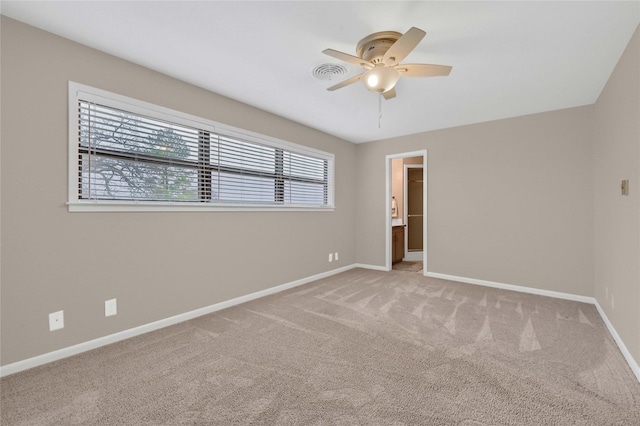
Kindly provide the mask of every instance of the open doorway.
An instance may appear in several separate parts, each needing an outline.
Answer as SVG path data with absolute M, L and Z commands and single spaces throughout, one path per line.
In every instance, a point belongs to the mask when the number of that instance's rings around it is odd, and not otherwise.
M 426 236 L 427 224 L 427 151 L 423 150 L 386 156 L 386 200 L 387 204 L 386 227 L 386 270 L 397 269 L 415 271 L 425 274 L 427 270 L 427 240 Z

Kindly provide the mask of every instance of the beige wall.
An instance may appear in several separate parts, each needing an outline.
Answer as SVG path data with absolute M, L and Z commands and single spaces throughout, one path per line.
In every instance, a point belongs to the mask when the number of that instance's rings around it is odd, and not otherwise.
M 427 169 L 428 191 L 428 270 L 433 272 L 587 296 L 593 296 L 593 166 L 592 128 L 593 106 L 588 106 L 413 135 L 364 144 L 358 147 L 357 207 L 359 220 L 357 226 L 357 258 L 360 263 L 381 266 L 385 264 L 385 155 L 428 149 Z
M 608 317 L 636 361 L 640 364 L 640 79 L 640 30 L 637 29 L 612 75 L 595 105 L 595 116 L 596 128 L 594 141 L 595 147 L 595 296 Z M 621 196 L 620 185 L 622 179 L 628 179 L 630 183 L 629 196 Z
M 2 233 L 1 361 L 4 365 L 48 352 L 350 264 L 355 263 L 355 145 L 343 141 L 295 123 L 3 17 L 1 29 L 2 150 L 1 167 Z M 67 83 L 71 80 L 210 119 L 336 154 L 336 208 L 334 212 L 68 213 L 67 208 Z M 53 332 L 48 331 L 48 314 L 62 309 L 65 313 L 65 329 Z M 118 316 L 104 318 L 104 300 L 118 298 Z M 340 252 L 339 262 L 327 263 L 328 252 Z

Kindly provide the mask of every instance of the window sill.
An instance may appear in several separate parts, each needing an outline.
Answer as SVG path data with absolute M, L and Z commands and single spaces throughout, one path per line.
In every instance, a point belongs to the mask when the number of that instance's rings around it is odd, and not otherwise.
M 268 211 L 321 211 L 326 212 L 335 210 L 335 206 L 316 206 L 294 205 L 250 205 L 219 203 L 220 204 L 189 202 L 155 202 L 133 201 L 79 201 L 67 202 L 68 212 L 185 212 L 208 211 L 259 211 L 263 212 Z

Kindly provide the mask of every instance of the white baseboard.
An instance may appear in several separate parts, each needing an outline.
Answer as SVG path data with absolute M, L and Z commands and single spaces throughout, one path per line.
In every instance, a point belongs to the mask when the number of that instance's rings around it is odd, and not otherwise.
M 390 269 L 383 266 L 356 263 L 352 265 L 352 268 L 360 268 L 374 270 L 383 271 L 388 272 Z
M 577 295 L 541 289 L 501 283 L 476 279 L 429 272 L 425 272 L 425 276 L 472 284 L 520 292 L 533 294 L 557 298 L 593 304 L 595 303 L 595 299 L 591 297 Z
M 623 355 L 629 366 L 640 383 L 640 367 L 627 348 L 596 299 L 592 297 L 583 296 L 534 288 L 520 286 L 475 279 L 437 273 L 425 272 L 425 276 L 472 284 L 533 294 L 563 299 L 591 304 L 595 306 Z
M 13 363 L 0 367 L 0 377 L 2 377 L 55 361 L 91 350 L 139 335 L 153 331 L 227 308 L 305 284 L 355 268 L 355 264 L 346 266 L 297 280 L 222 302 L 143 325 L 61 349 Z
M 423 261 L 423 253 L 424 252 L 421 251 L 417 252 L 406 252 L 403 261 Z
M 640 367 L 629 351 L 624 343 L 611 323 L 603 310 L 596 299 L 594 299 L 594 304 L 604 321 L 608 329 L 626 360 L 632 371 L 635 375 L 639 383 L 640 381 Z

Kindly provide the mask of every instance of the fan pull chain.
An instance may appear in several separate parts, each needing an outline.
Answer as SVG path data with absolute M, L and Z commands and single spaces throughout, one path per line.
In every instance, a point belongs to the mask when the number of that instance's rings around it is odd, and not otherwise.
M 378 119 L 378 128 L 381 128 L 382 114 L 382 92 L 379 92 L 378 107 L 378 114 L 379 112 Z

